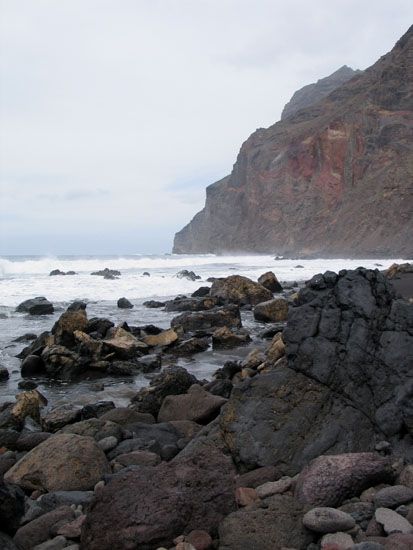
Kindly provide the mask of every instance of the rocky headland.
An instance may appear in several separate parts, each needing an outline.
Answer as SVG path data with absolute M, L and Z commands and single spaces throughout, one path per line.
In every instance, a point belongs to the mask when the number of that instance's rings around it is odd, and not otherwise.
M 0 407 L 0 548 L 7 550 L 109 549 L 244 550 L 346 550 L 413 549 L 413 343 L 412 264 L 407 264 L 384 271 L 361 269 L 316 275 L 299 289 L 284 289 L 271 271 L 254 281 L 238 275 L 217 279 L 191 296 L 149 305 L 177 313 L 166 331 L 153 326 L 116 326 L 105 318 L 88 318 L 86 304 L 75 302 L 62 314 L 51 330 L 36 337 L 21 353 L 23 380 L 31 387 Z M 151 380 L 148 386 L 136 391 L 128 406 L 120 407 L 110 401 L 54 406 L 35 388 L 38 374 L 57 380 L 80 380 L 89 373 L 131 376 L 144 371 Z M 236 350 L 250 344 L 252 333 L 242 325 L 242 311 L 250 310 L 257 321 L 260 343 L 242 360 L 223 363 L 211 380 L 200 380 L 176 363 L 176 356 L 194 356 L 211 346 Z M 46 298 L 39 298 L 42 315 Z
M 285 108 L 281 121 L 266 129 L 259 128 L 243 144 L 231 174 L 207 188 L 205 207 L 175 237 L 173 252 L 178 253 L 266 253 L 312 257 L 411 257 L 413 252 L 411 241 L 413 229 L 412 191 L 413 173 L 412 165 L 413 81 L 413 26 L 391 50 L 364 72 L 354 72 L 346 66 L 329 76 L 297 92 Z

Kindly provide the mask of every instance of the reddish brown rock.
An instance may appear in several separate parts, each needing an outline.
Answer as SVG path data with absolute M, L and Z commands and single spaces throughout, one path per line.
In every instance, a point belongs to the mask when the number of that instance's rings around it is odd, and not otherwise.
M 345 500 L 358 495 L 369 486 L 392 480 L 394 476 L 390 460 L 374 453 L 350 453 L 339 455 L 327 455 L 316 458 L 301 472 L 297 480 L 295 493 L 296 497 L 300 502 L 311 505 L 332 507 L 338 506 Z

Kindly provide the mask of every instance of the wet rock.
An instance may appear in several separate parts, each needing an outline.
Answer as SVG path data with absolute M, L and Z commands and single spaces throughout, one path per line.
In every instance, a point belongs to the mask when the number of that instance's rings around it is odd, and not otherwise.
M 228 399 L 230 396 L 232 391 L 233 385 L 229 380 L 214 380 L 204 385 L 204 389 L 213 395 L 216 395 Z
M 81 545 L 90 550 L 107 550 L 116 547 L 126 548 L 136 546 L 146 548 L 170 547 L 174 538 L 183 533 L 198 529 L 204 529 L 211 533 L 216 532 L 217 527 L 222 518 L 234 509 L 234 470 L 230 459 L 217 450 L 207 452 L 200 452 L 152 468 L 146 467 L 120 472 L 110 480 L 108 484 L 97 493 L 82 530 Z
M 92 439 L 74 434 L 56 434 L 49 438 L 29 452 L 22 458 L 6 473 L 4 478 L 7 482 L 14 483 L 27 490 L 34 490 L 38 489 L 50 491 L 65 490 L 87 490 L 93 487 L 101 478 L 104 474 L 109 472 L 109 466 L 103 452 Z
M 143 413 L 137 412 L 131 408 L 123 407 L 118 407 L 107 412 L 99 418 L 103 421 L 109 421 L 114 422 L 122 426 L 129 424 L 136 423 L 146 423 L 151 424 L 155 423 L 155 418 L 151 414 L 147 413 Z
M 14 339 L 13 342 L 18 342 L 16 343 L 32 341 L 36 339 L 37 337 L 37 335 L 33 333 L 26 333 L 21 336 Z
M 161 308 L 165 306 L 165 302 L 162 302 L 154 300 L 151 300 L 143 302 L 143 306 L 149 308 L 153 309 L 157 308 Z
M 5 367 L 0 367 L 0 382 L 5 381 L 9 379 L 9 373 L 7 368 Z
M 334 533 L 338 531 L 346 531 L 352 529 L 355 525 L 355 520 L 351 515 L 336 509 L 328 507 L 317 507 L 307 512 L 303 518 L 303 525 L 312 531 L 319 533 Z
M 244 276 L 234 275 L 218 280 L 214 281 L 210 290 L 210 295 L 219 299 L 224 303 L 229 303 L 236 304 L 241 306 L 246 304 L 255 305 L 261 302 L 272 299 L 272 292 L 270 291 L 260 284 L 253 281 Z
M 236 305 L 230 305 L 223 307 L 217 307 L 208 311 L 196 312 L 185 312 L 178 316 L 173 318 L 171 322 L 172 329 L 181 330 L 184 332 L 188 332 L 200 330 L 209 330 L 224 326 L 237 328 L 241 327 L 241 321 L 239 309 Z
M 133 305 L 127 298 L 123 297 L 121 298 L 119 298 L 117 302 L 117 307 L 123 309 L 131 309 L 134 307 Z
M 16 309 L 16 312 L 20 312 L 27 313 L 31 315 L 37 315 L 54 314 L 54 308 L 52 303 L 44 297 L 37 297 L 32 299 L 27 300 L 19 304 Z
M 377 508 L 381 507 L 384 508 L 395 508 L 400 505 L 413 501 L 413 489 L 406 487 L 402 485 L 394 485 L 396 486 L 387 487 L 379 490 L 374 496 L 374 503 Z
M 182 341 L 172 348 L 171 351 L 174 355 L 193 355 L 205 351 L 209 348 L 209 338 L 204 337 L 204 338 L 193 337 Z
M 30 355 L 35 355 L 40 356 L 45 346 L 49 344 L 51 339 L 51 335 L 49 331 L 45 331 L 38 336 L 31 344 L 23 349 L 16 357 L 23 359 Z
M 120 327 L 109 329 L 109 330 L 103 343 L 105 348 L 107 348 L 108 352 L 114 352 L 117 358 L 124 359 L 132 358 L 137 355 L 139 351 L 147 351 L 147 344 L 139 340 L 129 332 Z
M 26 377 L 35 376 L 41 373 L 45 370 L 45 366 L 43 360 L 39 356 L 35 355 L 28 355 L 23 361 L 21 365 L 21 376 Z
M 217 416 L 221 407 L 226 403 L 227 399 L 217 396 L 215 396 L 206 391 L 200 386 L 196 384 L 190 387 L 187 394 L 166 396 L 163 401 L 158 416 L 158 421 L 163 422 L 167 422 L 173 420 L 190 420 L 202 424 L 207 423 Z
M 171 312 L 188 311 L 202 311 L 209 310 L 215 307 L 218 303 L 218 299 L 208 296 L 204 297 L 194 298 L 184 298 L 178 297 L 173 300 L 166 302 L 165 307 L 165 311 Z
M 24 493 L 18 486 L 0 481 L 0 524 L 3 530 L 9 534 L 14 534 L 18 527 L 21 519 L 25 512 L 24 499 Z
M 210 287 L 204 286 L 200 286 L 196 291 L 191 294 L 191 297 L 204 297 L 209 295 Z
M 222 368 L 218 369 L 214 374 L 214 378 L 218 380 L 232 380 L 234 376 L 242 370 L 243 366 L 241 362 L 235 361 L 227 361 Z
M 314 505 L 333 506 L 340 505 L 344 500 L 360 494 L 367 487 L 392 480 L 394 476 L 390 460 L 374 453 L 349 453 L 335 456 L 321 456 L 312 461 L 299 475 L 296 486 L 296 496 L 301 502 Z
M 313 535 L 302 526 L 303 507 L 288 495 L 276 495 L 266 500 L 266 507 L 262 508 L 258 505 L 253 505 L 245 509 L 239 510 L 227 516 L 221 523 L 219 527 L 220 550 L 280 550 L 284 548 L 305 548 L 313 541 Z
M 86 310 L 87 306 L 87 303 L 83 301 L 79 300 L 76 300 L 70 304 L 67 308 L 67 311 L 71 311 Z
M 258 278 L 258 283 L 260 284 L 273 293 L 283 292 L 282 291 L 282 287 L 277 278 L 273 272 L 270 271 L 265 273 Z
M 117 270 L 107 268 L 103 268 L 105 269 L 97 271 L 91 273 L 91 275 L 95 275 L 104 277 L 106 279 L 112 279 L 117 278 L 121 276 L 121 272 Z
M 413 534 L 413 527 L 408 520 L 394 511 L 390 509 L 386 508 L 377 508 L 375 512 L 375 519 L 378 523 L 382 525 L 385 532 L 389 535 L 393 533 Z
M 270 466 L 261 467 L 241 475 L 236 479 L 237 486 L 242 487 L 250 487 L 255 488 L 268 482 L 273 482 L 274 480 L 279 478 L 279 473 L 276 467 Z
M 246 344 L 252 340 L 248 334 L 237 334 L 227 327 L 222 327 L 217 329 L 216 329 L 212 335 L 212 344 L 214 349 L 230 348 L 240 346 Z
M 149 354 L 144 356 L 143 356 L 137 360 L 141 372 L 146 373 L 152 372 L 161 368 L 162 358 L 160 354 Z
M 148 335 L 143 338 L 143 340 L 148 346 L 153 347 L 158 346 L 163 347 L 168 346 L 172 344 L 178 340 L 178 335 L 173 329 L 169 329 L 161 332 L 155 335 Z
M 183 279 L 183 278 L 193 281 L 201 279 L 201 277 L 197 275 L 192 271 L 189 271 L 185 269 L 180 271 L 175 275 L 178 278 Z
M 75 515 L 73 510 L 67 506 L 63 506 L 47 513 L 19 528 L 14 537 L 14 541 L 20 550 L 32 550 L 35 546 L 44 542 L 52 536 L 52 530 L 54 527 L 62 522 L 66 522 L 74 519 Z
M 285 355 L 285 345 L 282 337 L 282 333 L 278 333 L 272 338 L 271 342 L 265 352 L 266 358 L 269 364 L 274 365 L 279 359 Z
M 169 367 L 164 369 L 161 373 L 152 379 L 149 387 L 141 389 L 132 399 L 133 407 L 136 411 L 144 413 L 149 413 L 156 417 L 161 407 L 164 398 L 170 395 L 177 395 L 185 393 L 192 385 L 197 383 L 197 379 L 182 367 Z
M 283 298 L 277 298 L 262 302 L 258 304 L 254 307 L 254 318 L 259 321 L 266 322 L 277 322 L 286 321 L 288 313 L 288 302 Z
M 115 407 L 114 402 L 108 400 L 106 401 L 100 401 L 86 405 L 81 409 L 80 418 L 81 420 L 85 420 L 91 418 L 99 418 L 106 413 L 114 409 Z
M 63 346 L 57 345 L 53 345 L 45 348 L 42 353 L 41 358 L 45 366 L 46 373 L 53 377 L 64 380 L 71 380 L 80 374 L 81 374 L 84 369 L 84 365 L 81 360 L 80 356 L 76 353 Z
M 47 400 L 38 390 L 34 389 L 34 390 L 27 391 L 19 393 L 15 396 L 16 402 L 11 409 L 12 416 L 19 422 L 23 422 L 28 416 L 36 421 L 40 421 L 40 409 L 47 405 Z
M 84 309 L 77 309 L 75 310 L 68 310 L 64 312 L 52 328 L 52 333 L 54 336 L 54 343 L 57 345 L 64 346 L 70 348 L 75 345 L 74 331 L 79 331 L 84 332 L 88 326 L 88 322 L 86 312 Z
M 93 334 L 100 338 L 104 338 L 110 328 L 114 327 L 114 323 L 108 319 L 102 318 L 91 318 L 88 322 L 85 332 L 88 334 Z
M 18 388 L 21 389 L 26 390 L 30 390 L 34 389 L 38 387 L 38 384 L 35 382 L 31 380 L 20 380 L 18 384 Z

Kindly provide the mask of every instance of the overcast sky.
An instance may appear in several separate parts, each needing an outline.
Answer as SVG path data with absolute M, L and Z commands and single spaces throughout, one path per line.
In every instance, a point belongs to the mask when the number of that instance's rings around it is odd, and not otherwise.
M 279 119 L 282 108 L 296 89 L 329 74 L 344 64 L 364 69 L 389 50 L 412 22 L 413 8 L 412 0 L 315 0 L 71 0 L 0 0 L 0 178 L 1 254 L 120 253 L 170 252 L 173 236 L 203 206 L 206 186 L 230 172 L 242 142 L 258 127 L 267 127 Z

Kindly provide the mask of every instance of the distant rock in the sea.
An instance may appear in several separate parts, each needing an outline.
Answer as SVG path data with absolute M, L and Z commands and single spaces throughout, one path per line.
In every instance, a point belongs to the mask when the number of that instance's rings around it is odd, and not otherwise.
M 49 276 L 57 276 L 72 275 L 76 275 L 76 272 L 74 271 L 70 271 L 64 272 L 58 269 L 54 269 L 56 270 L 52 270 L 49 274 Z
M 281 121 L 266 129 L 260 128 L 244 142 L 230 175 L 207 187 L 205 207 L 175 236 L 173 252 L 180 254 L 244 252 L 277 254 L 286 257 L 413 257 L 413 220 L 411 195 L 413 178 L 411 136 L 413 116 L 411 94 L 413 83 L 413 26 L 390 51 L 364 72 L 355 72 L 345 66 L 329 77 L 299 91 L 287 106 Z
M 40 315 L 51 314 L 55 311 L 52 303 L 44 297 L 37 297 L 32 299 L 27 300 L 19 304 L 16 309 L 16 312 L 23 312 L 28 313 L 31 315 Z
M 117 270 L 106 268 L 104 269 L 99 271 L 93 272 L 90 274 L 93 275 L 101 276 L 108 280 L 120 278 L 119 277 L 121 276 L 121 272 Z

